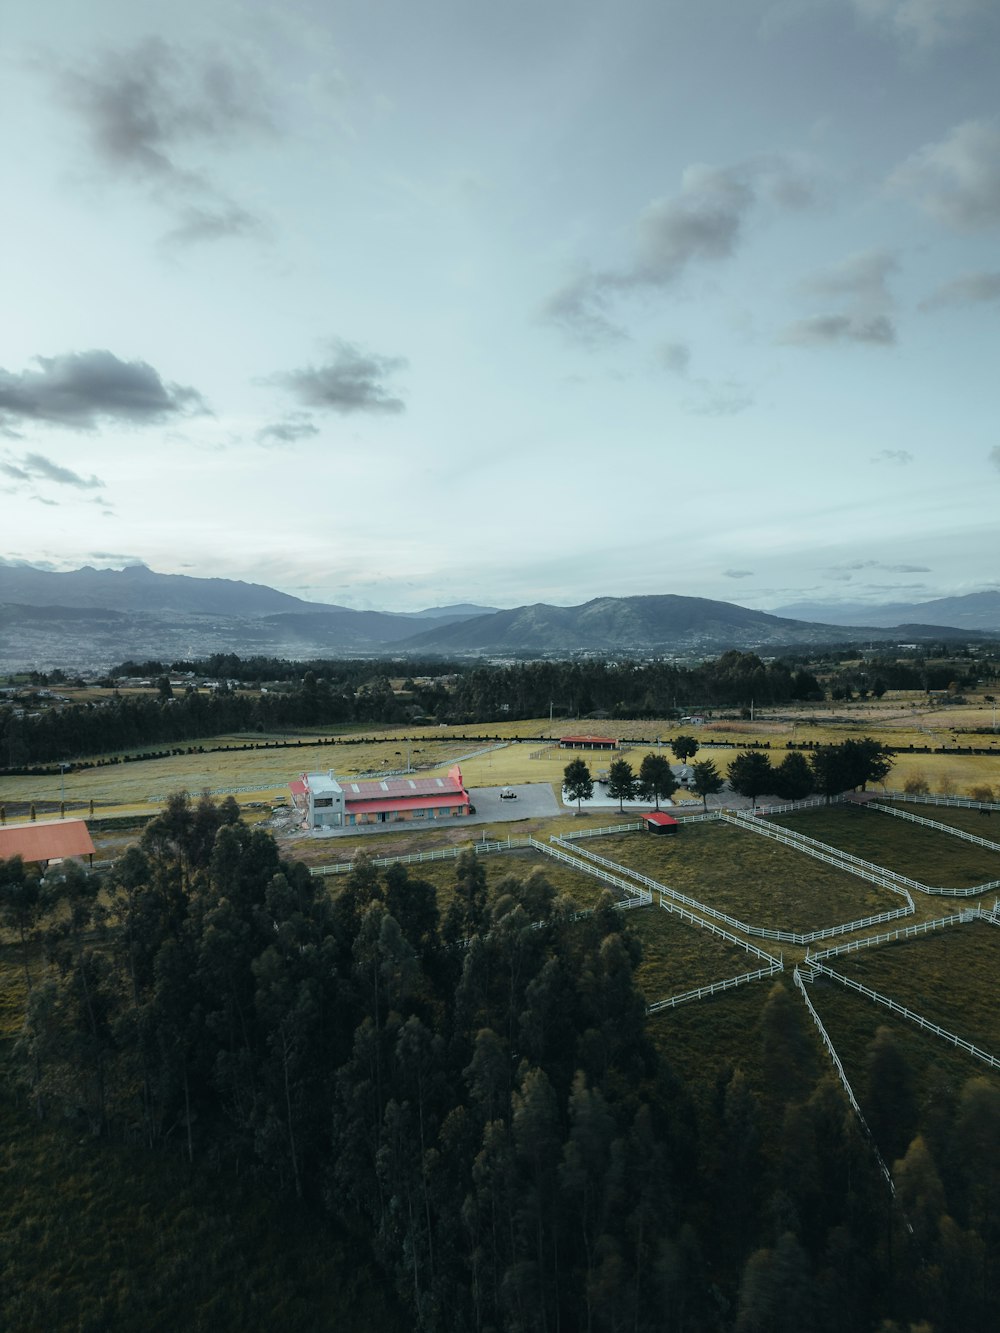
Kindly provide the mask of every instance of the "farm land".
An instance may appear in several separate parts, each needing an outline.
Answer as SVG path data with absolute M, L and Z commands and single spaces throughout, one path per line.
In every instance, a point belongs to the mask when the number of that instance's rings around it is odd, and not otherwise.
M 813 838 L 931 887 L 968 888 L 1000 879 L 1000 854 L 944 832 L 860 806 L 840 804 L 773 818 L 773 823 Z M 938 806 L 921 806 L 923 817 L 937 820 Z

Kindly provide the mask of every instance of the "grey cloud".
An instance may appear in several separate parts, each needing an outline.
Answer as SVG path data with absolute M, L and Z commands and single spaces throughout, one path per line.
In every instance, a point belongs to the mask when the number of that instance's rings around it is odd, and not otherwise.
M 381 356 L 364 352 L 354 344 L 343 340 L 333 340 L 331 360 L 322 365 L 308 367 L 272 376 L 270 381 L 288 389 L 307 407 L 333 410 L 341 413 L 364 412 L 400 413 L 405 410 L 404 401 L 390 394 L 383 381 L 408 364 L 405 358 Z
M 883 462 L 901 465 L 906 465 L 912 462 L 914 458 L 913 454 L 906 450 L 898 450 L 884 449 L 870 459 L 871 463 L 879 463 Z
M 618 268 L 580 275 L 553 293 L 542 306 L 541 317 L 593 346 L 625 336 L 607 315 L 608 301 L 631 291 L 661 288 L 677 282 L 692 265 L 723 262 L 738 250 L 750 214 L 764 199 L 784 209 L 799 209 L 812 200 L 812 182 L 796 160 L 772 155 L 763 156 L 725 167 L 691 165 L 684 170 L 678 192 L 649 202 L 636 220 L 634 253 L 630 261 Z
M 657 350 L 657 357 L 661 365 L 670 372 L 679 376 L 686 376 L 691 359 L 691 349 L 687 344 L 680 342 L 668 342 L 661 345 Z
M 924 311 L 953 306 L 963 306 L 996 301 L 1000 301 L 1000 272 L 977 271 L 962 275 L 939 287 L 930 296 L 920 303 L 919 308 Z
M 884 304 L 891 300 L 886 283 L 888 276 L 899 268 L 896 257 L 887 250 L 871 250 L 852 254 L 839 263 L 805 278 L 799 285 L 805 292 L 850 297 L 868 303 Z
M 272 443 L 280 445 L 294 443 L 301 439 L 319 435 L 319 429 L 307 413 L 291 413 L 281 420 L 270 424 L 258 431 L 256 437 L 259 443 L 266 444 Z
M 14 463 L 5 463 L 0 466 L 0 470 L 18 480 L 26 482 L 43 481 L 85 489 L 100 488 L 105 484 L 95 476 L 84 478 L 70 469 L 55 463 L 43 455 L 36 453 L 28 453 Z
M 852 573 L 867 569 L 879 570 L 891 573 L 904 573 L 931 572 L 930 567 L 919 565 L 901 563 L 897 564 L 890 564 L 874 559 L 866 559 L 842 563 L 832 566 L 825 572 L 827 577 L 842 576 L 846 573 Z
M 33 495 L 28 498 L 34 502 L 51 507 L 57 507 L 58 502 L 49 498 L 44 497 L 37 495 Z
M 54 423 L 79 429 L 92 429 L 100 417 L 138 424 L 155 422 L 183 414 L 204 413 L 208 410 L 200 394 L 192 388 L 164 382 L 154 368 L 142 361 L 124 362 L 107 350 L 94 350 L 33 359 L 41 369 L 13 373 L 0 368 L 0 421 L 11 419 Z
M 972 22 L 977 15 L 989 13 L 990 0 L 852 0 L 853 7 L 863 18 L 886 28 L 903 41 L 922 49 L 927 49 L 961 39 L 969 32 Z
M 683 406 L 685 411 L 693 415 L 719 417 L 736 415 L 752 407 L 755 401 L 754 395 L 744 386 L 735 381 L 724 381 L 715 383 L 705 380 L 696 380 L 693 385 L 701 392 L 701 398 L 688 400 Z
M 990 451 L 988 455 L 988 461 L 1000 471 L 1000 446 L 994 446 Z
M 624 331 L 610 320 L 605 313 L 607 299 L 601 288 L 600 280 L 590 273 L 573 279 L 551 294 L 542 305 L 538 315 L 542 321 L 556 325 L 578 342 L 590 347 L 622 341 L 627 337 Z
M 728 569 L 723 571 L 724 577 L 732 579 L 740 579 L 752 576 L 754 571 L 735 569 Z
M 947 137 L 939 142 L 925 145 L 892 173 L 888 181 L 889 188 L 913 198 L 935 219 L 962 231 L 980 230 L 1000 224 L 1000 129 L 984 120 L 970 120 L 955 127 Z
M 81 116 L 94 157 L 105 169 L 130 178 L 146 187 L 154 200 L 178 219 L 166 240 L 172 245 L 249 235 L 261 230 L 259 221 L 221 191 L 201 164 L 191 165 L 192 150 L 201 151 L 206 145 L 218 149 L 273 133 L 264 83 L 258 71 L 226 60 L 184 50 L 152 38 L 128 50 L 107 52 L 87 66 L 58 74 L 62 98 Z
M 891 320 L 885 315 L 863 318 L 841 314 L 815 316 L 794 322 L 779 335 L 778 342 L 793 346 L 826 346 L 847 342 L 875 345 L 892 345 L 896 340 L 895 328 Z

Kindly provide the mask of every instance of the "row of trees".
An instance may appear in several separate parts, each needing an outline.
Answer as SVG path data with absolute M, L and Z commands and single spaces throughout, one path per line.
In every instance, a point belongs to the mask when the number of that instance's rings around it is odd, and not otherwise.
M 711 760 L 692 764 L 687 786 L 707 803 L 708 796 L 721 792 L 727 780 L 732 791 L 752 800 L 753 806 L 761 795 L 774 795 L 791 802 L 818 793 L 830 798 L 847 790 L 864 789 L 869 782 L 882 783 L 892 769 L 893 760 L 890 748 L 868 737 L 816 748 L 807 754 L 792 750 L 775 766 L 766 751 L 746 751 L 730 762 L 725 779 Z M 620 758 L 610 763 L 606 790 L 613 799 L 618 799 L 621 812 L 625 801 L 655 801 L 657 811 L 661 800 L 670 800 L 681 785 L 665 755 L 648 753 L 642 761 L 637 774 L 627 760 Z M 575 758 L 564 770 L 563 785 L 568 799 L 579 804 L 593 795 L 593 780 L 585 760 Z M 694 757 L 700 747 L 696 739 L 682 735 L 670 743 L 674 756 L 682 760 Z

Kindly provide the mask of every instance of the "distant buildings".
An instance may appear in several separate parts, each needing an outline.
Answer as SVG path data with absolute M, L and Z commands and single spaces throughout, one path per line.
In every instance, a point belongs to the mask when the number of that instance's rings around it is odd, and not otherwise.
M 304 774 L 290 785 L 292 803 L 308 828 L 342 828 L 403 821 L 431 820 L 470 814 L 470 799 L 464 784 L 460 767 L 456 764 L 451 767 L 445 777 L 396 778 L 355 782 L 338 782 L 333 772 Z
M 604 736 L 582 735 L 566 736 L 560 738 L 559 747 L 569 749 L 584 749 L 604 751 L 611 750 L 617 750 L 619 743 L 617 739 Z

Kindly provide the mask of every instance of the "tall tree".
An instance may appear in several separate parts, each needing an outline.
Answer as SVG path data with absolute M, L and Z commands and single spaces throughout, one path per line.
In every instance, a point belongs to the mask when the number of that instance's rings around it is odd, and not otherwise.
M 728 778 L 730 786 L 734 792 L 750 799 L 754 808 L 758 797 L 772 791 L 774 786 L 774 775 L 769 757 L 760 751 L 748 751 L 738 755 L 730 764 L 728 770 Z
M 685 763 L 699 751 L 700 745 L 696 738 L 690 735 L 681 734 L 669 742 L 672 753 L 679 762 Z
M 578 808 L 578 814 L 583 799 L 590 799 L 593 794 L 593 781 L 588 766 L 584 760 L 578 758 L 571 761 L 564 769 L 563 784 L 566 797 L 570 801 L 576 801 Z
M 717 769 L 713 761 L 707 760 L 694 765 L 691 789 L 703 798 L 703 810 L 707 811 L 707 796 L 717 794 L 723 789 L 724 779 Z
M 620 758 L 613 761 L 610 766 L 607 785 L 608 793 L 612 798 L 619 800 L 620 813 L 622 813 L 624 800 L 633 798 L 636 790 L 636 779 L 631 766 L 627 760 Z
M 644 758 L 640 766 L 637 787 L 638 795 L 645 800 L 654 799 L 657 811 L 660 807 L 660 800 L 669 800 L 677 789 L 678 783 L 667 757 L 649 752 Z
M 802 799 L 810 795 L 814 789 L 814 775 L 804 754 L 798 751 L 789 751 L 774 771 L 774 792 L 785 800 L 794 801 Z

